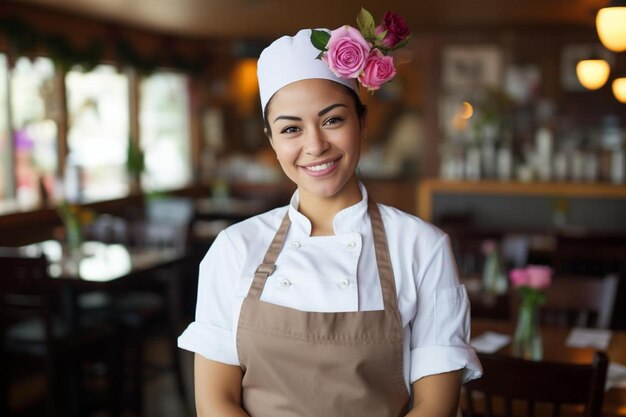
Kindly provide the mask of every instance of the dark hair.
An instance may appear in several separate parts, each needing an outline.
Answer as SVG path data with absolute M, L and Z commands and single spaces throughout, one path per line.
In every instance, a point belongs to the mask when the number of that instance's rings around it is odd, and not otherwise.
M 362 103 L 359 96 L 354 90 L 350 88 L 345 85 L 332 81 L 333 85 L 338 87 L 351 97 L 353 99 L 357 115 L 360 121 L 363 122 L 367 114 L 367 106 Z M 268 101 L 263 111 L 263 116 L 264 126 L 266 130 L 267 134 L 271 139 L 272 133 L 271 128 L 268 121 L 268 110 L 271 102 L 273 98 L 273 95 Z

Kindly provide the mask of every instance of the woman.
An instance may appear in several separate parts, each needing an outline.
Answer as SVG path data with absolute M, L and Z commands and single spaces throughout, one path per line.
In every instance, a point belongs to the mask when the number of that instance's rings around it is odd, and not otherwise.
M 259 84 L 267 135 L 284 172 L 298 186 L 290 205 L 256 216 L 222 231 L 201 263 L 196 319 L 178 340 L 181 347 L 195 352 L 195 388 L 198 416 L 239 416 L 266 417 L 307 416 L 451 416 L 456 412 L 461 382 L 480 376 L 481 366 L 469 344 L 468 297 L 459 283 L 447 236 L 436 228 L 412 216 L 372 201 L 355 174 L 366 129 L 366 110 L 359 98 L 354 80 L 336 75 L 311 42 L 311 30 L 303 30 L 294 36 L 278 39 L 262 53 L 258 63 Z

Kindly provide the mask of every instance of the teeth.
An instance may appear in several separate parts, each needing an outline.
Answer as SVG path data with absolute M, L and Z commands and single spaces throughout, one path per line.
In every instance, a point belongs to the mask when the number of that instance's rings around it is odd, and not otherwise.
M 314 166 L 312 166 L 306 167 L 307 170 L 314 171 L 319 171 L 327 169 L 333 165 L 334 165 L 335 162 L 333 161 L 330 162 Z

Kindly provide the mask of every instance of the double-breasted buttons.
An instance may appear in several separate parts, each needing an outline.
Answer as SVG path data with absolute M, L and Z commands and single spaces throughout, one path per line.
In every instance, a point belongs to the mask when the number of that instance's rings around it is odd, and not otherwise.
M 356 242 L 352 241 L 351 241 L 347 243 L 347 247 L 350 249 L 352 249 L 356 247 L 357 246 Z
M 291 286 L 292 285 L 290 281 L 287 279 L 282 279 L 279 285 L 283 288 L 287 288 Z
M 341 288 L 345 288 L 349 286 L 350 282 L 348 279 L 344 278 L 339 280 L 338 285 Z
M 291 243 L 291 247 L 296 249 L 301 247 L 301 243 L 298 241 L 294 241 L 292 242 Z

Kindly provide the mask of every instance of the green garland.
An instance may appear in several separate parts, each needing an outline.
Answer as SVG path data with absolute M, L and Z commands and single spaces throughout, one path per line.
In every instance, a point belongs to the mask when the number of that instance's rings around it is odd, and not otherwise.
M 42 34 L 29 24 L 18 18 L 5 18 L 0 20 L 0 33 L 5 37 L 10 48 L 16 56 L 30 55 L 39 47 L 43 48 L 57 65 L 65 71 L 78 66 L 84 71 L 89 71 L 102 62 L 105 46 L 101 40 L 97 39 L 92 40 L 85 48 L 78 48 L 72 45 L 68 38 L 59 34 Z M 142 56 L 130 42 L 124 39 L 114 42 L 113 49 L 121 66 L 126 66 L 134 68 L 142 75 L 148 75 L 152 73 L 161 65 L 170 66 L 192 74 L 198 74 L 204 70 L 204 60 L 200 58 L 194 59 L 189 59 L 179 55 L 174 51 L 170 51 L 166 62 L 162 62 L 155 56 L 150 57 Z

